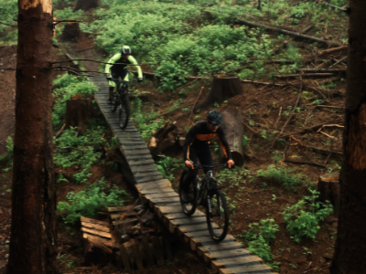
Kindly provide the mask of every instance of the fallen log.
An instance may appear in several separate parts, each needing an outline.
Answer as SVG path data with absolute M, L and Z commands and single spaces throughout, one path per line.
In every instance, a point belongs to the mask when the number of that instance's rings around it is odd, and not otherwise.
M 245 25 L 252 27 L 258 27 L 263 28 L 268 30 L 285 34 L 295 37 L 301 38 L 315 42 L 322 43 L 328 45 L 330 44 L 337 45 L 337 43 L 330 42 L 319 38 L 306 35 L 295 32 L 290 31 L 274 27 L 252 22 L 245 20 L 241 19 L 237 19 L 236 21 Z
M 235 110 L 226 110 L 222 112 L 223 123 L 222 127 L 225 133 L 225 135 L 230 147 L 232 156 L 236 166 L 242 166 L 244 162 L 244 158 L 243 147 L 242 141 L 244 133 L 243 128 L 240 124 L 241 124 L 241 115 Z M 226 158 L 222 149 L 220 145 L 220 156 L 223 162 Z
M 325 169 L 326 167 L 325 165 L 316 163 L 315 162 L 299 161 L 292 160 L 286 159 L 284 159 L 283 162 L 287 162 L 296 164 L 300 164 L 302 165 L 304 164 L 311 165 L 323 168 Z
M 301 68 L 297 70 L 300 70 L 298 71 L 307 72 L 311 72 L 316 73 L 314 72 L 331 73 L 345 73 L 346 71 L 346 69 L 327 69 L 317 68 L 313 69 L 305 68 Z
M 308 77 L 328 77 L 337 75 L 339 73 L 307 73 L 305 74 L 296 74 L 280 75 L 276 75 L 275 77 L 280 78 L 284 78 L 301 77 L 305 78 Z
M 331 53 L 345 49 L 349 48 L 348 47 L 348 45 L 344 45 L 342 46 L 341 46 L 334 48 L 327 49 L 317 54 L 318 57 L 323 55 L 326 54 Z
M 347 12 L 347 9 L 340 7 L 330 3 L 324 2 L 323 1 L 318 3 L 321 3 L 319 4 L 326 5 L 335 9 L 339 10 L 343 12 Z
M 152 157 L 155 158 L 158 154 L 159 152 L 164 153 L 164 151 L 170 150 L 170 152 L 181 149 L 179 145 L 177 145 L 177 141 L 178 135 L 176 131 L 177 127 L 176 126 L 176 122 L 172 122 L 174 123 L 165 123 L 158 131 L 153 133 L 148 147 L 149 147 Z

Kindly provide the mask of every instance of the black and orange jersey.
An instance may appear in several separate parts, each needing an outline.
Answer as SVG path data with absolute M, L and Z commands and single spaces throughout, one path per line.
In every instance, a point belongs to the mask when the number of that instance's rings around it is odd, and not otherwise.
M 232 159 L 230 149 L 223 130 L 220 126 L 215 133 L 209 130 L 208 126 L 206 121 L 199 121 L 190 129 L 187 135 L 183 146 L 184 160 L 189 159 L 189 153 L 190 147 L 197 148 L 204 146 L 208 146 L 208 141 L 212 140 L 214 137 L 218 136 L 220 144 L 227 159 Z

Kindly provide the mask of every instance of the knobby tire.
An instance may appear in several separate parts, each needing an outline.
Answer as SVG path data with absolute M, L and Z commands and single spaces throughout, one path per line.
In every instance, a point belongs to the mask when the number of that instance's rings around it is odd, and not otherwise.
M 212 238 L 215 242 L 219 242 L 225 239 L 228 231 L 229 223 L 229 212 L 226 199 L 224 195 L 221 191 L 217 189 L 212 191 L 209 195 L 209 199 L 207 199 L 207 203 L 211 203 L 211 214 L 209 211 L 209 204 L 206 205 L 206 214 L 208 229 Z M 221 217 L 215 215 L 219 214 L 219 203 L 221 203 Z
M 123 130 L 124 129 L 127 127 L 130 113 L 130 108 L 128 94 L 124 94 L 121 99 L 121 106 L 119 112 L 119 120 L 120 126 Z
M 113 98 L 113 102 L 115 103 L 111 104 L 111 112 L 113 112 L 113 114 L 116 110 L 119 104 L 119 100 L 118 100 L 119 98 L 115 92 L 114 93 Z
M 192 182 L 191 184 L 191 188 L 193 183 L 193 190 L 194 188 L 193 196 L 189 204 L 183 201 L 182 196 L 182 187 L 184 180 L 184 179 L 188 172 L 187 170 L 184 170 L 182 174 L 180 179 L 179 192 L 179 196 L 182 209 L 182 210 L 187 216 L 191 216 L 196 211 L 197 205 L 197 189 L 195 186 L 195 182 Z

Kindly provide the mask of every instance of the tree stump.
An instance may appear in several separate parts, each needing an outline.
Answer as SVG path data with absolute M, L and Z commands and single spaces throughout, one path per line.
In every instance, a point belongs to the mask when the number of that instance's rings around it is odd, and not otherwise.
M 77 131 L 80 135 L 81 134 L 85 131 L 85 127 L 90 118 L 94 117 L 93 105 L 90 99 L 86 99 L 82 98 L 81 99 L 69 100 L 67 101 L 66 106 L 66 126 L 65 128 L 73 127 L 77 127 Z
M 171 153 L 177 153 L 181 152 L 181 147 L 179 144 L 178 139 L 178 135 L 176 131 L 177 127 L 176 126 L 176 122 L 172 122 L 174 123 L 165 123 L 157 132 L 153 133 L 153 136 L 149 144 L 149 148 L 153 158 L 155 158 L 158 154 L 160 152 L 164 153 L 168 151 Z
M 92 8 L 94 8 L 98 7 L 98 0 L 78 0 L 76 5 L 73 11 L 75 12 L 76 11 L 82 9 L 80 10 L 86 11 Z
M 241 116 L 236 109 L 231 110 L 225 110 L 222 114 L 223 119 L 223 123 L 222 127 L 225 133 L 226 138 L 229 144 L 232 156 L 236 166 L 242 166 L 244 162 L 243 146 L 242 141 L 244 132 L 241 122 Z M 224 161 L 226 158 L 220 146 L 220 156 Z
M 325 203 L 328 199 L 333 206 L 334 211 L 333 214 L 334 216 L 338 217 L 340 205 L 340 192 L 339 177 L 339 173 L 330 173 L 332 174 L 327 174 L 320 176 L 318 184 L 317 189 L 320 193 L 318 200 L 319 201 L 323 203 Z
M 77 42 L 81 35 L 81 31 L 79 25 L 79 23 L 67 23 L 64 28 L 60 37 L 60 40 L 63 42 Z
M 205 99 L 202 100 L 194 109 L 206 109 L 210 107 L 216 103 L 220 104 L 226 100 L 230 98 L 243 93 L 242 84 L 237 76 L 219 75 L 215 75 L 212 84 L 211 90 Z

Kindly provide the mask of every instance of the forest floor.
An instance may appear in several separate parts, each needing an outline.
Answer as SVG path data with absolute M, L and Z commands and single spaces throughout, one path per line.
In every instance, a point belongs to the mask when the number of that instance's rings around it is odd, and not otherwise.
M 221 112 L 227 109 L 235 109 L 242 115 L 242 126 L 248 142 L 245 147 L 245 152 L 255 157 L 245 161 L 244 167 L 237 168 L 231 173 L 218 171 L 222 189 L 228 198 L 231 214 L 230 233 L 247 246 L 243 236 L 251 224 L 257 223 L 261 220 L 271 218 L 280 226 L 271 248 L 275 262 L 280 263 L 278 272 L 282 274 L 309 273 L 321 273 L 328 274 L 329 259 L 333 255 L 337 229 L 337 218 L 326 218 L 316 236 L 315 240 L 305 239 L 298 244 L 292 239 L 286 227 L 282 212 L 287 207 L 295 204 L 307 194 L 310 185 L 316 186 L 321 175 L 339 170 L 341 161 L 342 128 L 335 126 L 324 126 L 321 131 L 308 129 L 315 125 L 343 125 L 343 110 L 346 85 L 343 75 L 328 79 L 313 78 L 307 79 L 292 78 L 274 83 L 255 84 L 251 83 L 243 83 L 243 93 L 214 108 Z M 157 91 L 158 81 L 150 80 L 137 87 L 139 91 L 148 91 L 148 98 L 141 109 L 146 113 L 152 110 L 161 114 L 157 117 L 167 122 L 176 121 L 177 129 L 184 135 L 196 120 L 204 120 L 207 110 L 203 110 L 191 116 L 191 111 L 184 111 L 184 106 L 194 104 L 200 90 L 204 87 L 200 100 L 207 95 L 211 87 L 210 80 L 194 80 L 185 88 L 179 91 L 161 94 Z M 122 273 L 111 264 L 106 266 L 82 268 L 83 256 L 80 231 L 75 228 L 73 235 L 65 229 L 62 219 L 58 215 L 58 245 L 60 254 L 64 255 L 58 261 L 60 271 L 66 273 Z M 15 71 L 0 71 L 0 155 L 5 152 L 5 141 L 14 131 Z M 11 171 L 0 172 L 0 267 L 6 263 L 10 236 L 11 201 Z M 182 244 L 176 246 L 175 258 L 162 267 L 146 271 L 146 273 L 211 273 L 206 265 Z M 111 183 L 128 192 L 127 204 L 132 204 L 136 199 L 136 193 L 124 182 L 122 174 L 98 163 L 91 169 L 92 175 L 87 182 L 95 182 L 104 176 Z M 92 47 L 94 41 L 85 35 L 75 43 L 62 43 L 61 48 L 76 58 L 105 59 L 106 55 Z M 292 174 L 299 175 L 303 183 L 294 190 L 287 190 L 277 183 L 257 175 L 258 171 L 265 171 L 270 166 L 285 170 Z M 0 47 L 0 63 L 9 67 L 16 67 L 16 47 Z M 60 183 L 57 187 L 57 202 L 66 200 L 66 193 L 80 191 L 86 184 L 75 185 Z M 347 51 L 341 51 L 334 54 L 330 54 L 314 59 L 312 67 L 316 66 L 320 67 L 323 61 L 345 55 Z M 176 190 L 182 168 L 173 170 L 174 176 L 173 186 Z M 84 67 L 89 70 L 98 70 L 99 66 L 91 62 L 83 62 Z M 283 129 L 298 98 L 301 91 L 299 103 L 287 126 Z M 171 153 L 164 151 L 165 155 L 178 159 L 182 158 L 181 151 Z M 284 142 L 273 142 L 281 131 L 288 136 L 281 138 Z M 214 152 L 214 160 L 219 162 L 219 154 Z M 306 49 L 307 41 L 301 41 L 302 48 Z M 303 162 L 302 165 L 285 161 Z

